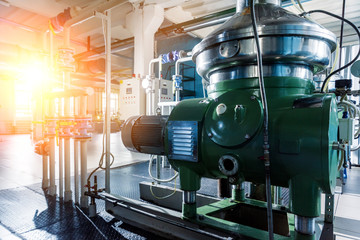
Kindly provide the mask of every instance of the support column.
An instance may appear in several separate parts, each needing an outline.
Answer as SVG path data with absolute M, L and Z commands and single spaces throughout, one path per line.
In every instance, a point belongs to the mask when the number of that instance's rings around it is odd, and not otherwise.
M 106 37 L 105 35 L 106 42 L 105 44 L 106 66 L 105 65 L 106 70 L 105 75 L 106 105 L 105 127 L 106 131 L 106 141 L 105 145 L 106 149 L 105 154 L 106 154 L 106 158 L 105 181 L 105 189 L 107 193 L 111 193 L 110 184 L 110 136 L 111 130 L 110 107 L 111 85 L 111 10 L 109 10 L 105 12 L 106 18 Z
M 162 23 L 164 19 L 164 9 L 157 5 L 149 5 L 141 9 L 137 8 L 131 13 L 127 15 L 126 20 L 126 25 L 127 29 L 133 33 L 134 37 L 134 72 L 137 76 L 139 73 L 142 78 L 149 73 L 147 68 L 149 63 L 154 57 L 154 35 Z
M 180 184 L 181 188 L 184 192 L 183 193 L 182 214 L 183 218 L 196 218 L 197 211 L 196 206 L 196 193 L 200 188 L 201 179 L 196 173 L 189 169 L 185 167 L 180 167 L 179 170 L 180 180 Z

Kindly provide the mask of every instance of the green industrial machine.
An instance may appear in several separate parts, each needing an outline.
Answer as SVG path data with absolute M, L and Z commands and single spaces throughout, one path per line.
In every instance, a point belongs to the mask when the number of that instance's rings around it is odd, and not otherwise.
M 180 186 L 183 191 L 183 217 L 191 221 L 258 239 L 267 239 L 266 203 L 245 198 L 244 193 L 244 181 L 256 183 L 265 183 L 264 149 L 264 115 L 259 83 L 255 40 L 249 8 L 244 0 L 244 6 L 229 20 L 199 43 L 193 50 L 193 59 L 196 63 L 198 73 L 209 82 L 208 98 L 186 100 L 179 102 L 169 116 L 140 116 L 129 118 L 122 131 L 122 136 L 125 146 L 130 150 L 167 156 L 172 166 L 179 172 Z M 263 60 L 264 82 L 267 97 L 270 169 L 271 185 L 289 188 L 290 192 L 289 209 L 273 204 L 273 222 L 275 239 L 315 239 L 315 220 L 320 214 L 320 192 L 333 194 L 336 182 L 337 169 L 339 164 L 337 107 L 335 95 L 314 93 L 313 75 L 322 70 L 329 64 L 329 59 L 336 46 L 336 36 L 318 24 L 293 14 L 280 7 L 280 0 L 261 0 L 255 5 L 255 9 Z M 196 191 L 200 190 L 201 177 L 218 179 L 227 178 L 233 186 L 231 199 L 225 199 L 212 205 L 196 208 Z

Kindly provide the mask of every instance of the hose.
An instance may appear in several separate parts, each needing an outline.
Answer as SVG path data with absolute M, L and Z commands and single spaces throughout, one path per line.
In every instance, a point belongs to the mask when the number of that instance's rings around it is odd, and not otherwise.
M 154 194 L 153 190 L 152 186 L 153 188 L 153 185 L 150 185 L 150 191 L 153 197 L 157 199 L 162 200 L 168 198 L 172 196 L 176 193 L 177 188 L 176 187 L 176 177 L 174 183 L 174 188 L 173 192 L 165 196 L 162 196 L 160 197 Z
M 343 21 L 350 25 L 355 31 L 357 33 L 359 40 L 359 44 L 360 42 L 360 32 L 356 25 L 344 18 L 326 11 L 322 10 L 311 10 L 311 11 L 300 14 L 300 16 L 304 16 L 307 14 L 318 13 L 322 13 L 338 19 Z M 357 54 L 349 63 L 348 63 L 341 67 L 335 71 L 329 74 L 324 81 L 321 88 L 321 92 L 324 93 L 325 87 L 332 76 L 349 67 L 350 66 L 359 58 L 360 54 L 360 47 Z
M 337 168 L 339 172 L 343 164 L 344 160 L 344 155 L 345 155 L 344 151 L 341 151 L 341 160 Z
M 168 179 L 160 179 L 156 178 L 152 175 L 151 168 L 153 161 L 153 155 L 150 156 L 148 171 L 150 177 L 155 181 L 163 183 L 170 182 L 174 180 L 178 176 L 178 172 L 176 172 L 176 174 L 170 178 Z
M 250 5 L 252 24 L 256 46 L 257 52 L 258 79 L 259 83 L 260 93 L 262 103 L 264 119 L 264 132 L 263 130 L 264 138 L 264 142 L 263 146 L 264 154 L 266 189 L 267 211 L 267 218 L 268 228 L 269 240 L 274 240 L 273 226 L 272 205 L 271 183 L 270 178 L 270 158 L 268 128 L 268 111 L 264 80 L 263 73 L 262 55 L 260 45 L 259 37 L 258 33 L 255 12 L 255 1 L 251 0 L 251 5 Z

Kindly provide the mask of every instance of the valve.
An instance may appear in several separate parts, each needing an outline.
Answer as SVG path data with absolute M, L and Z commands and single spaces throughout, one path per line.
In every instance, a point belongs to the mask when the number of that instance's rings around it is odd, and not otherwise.
M 76 72 L 75 71 L 75 60 L 73 56 L 75 54 L 75 50 L 72 48 L 67 48 L 63 47 L 65 48 L 59 48 L 58 51 L 58 56 L 57 63 L 60 68 L 64 71 Z
M 49 155 L 49 151 L 50 149 L 49 145 L 49 141 L 44 139 L 45 140 L 41 140 L 35 143 L 35 145 L 34 149 L 35 153 L 40 155 L 47 156 Z

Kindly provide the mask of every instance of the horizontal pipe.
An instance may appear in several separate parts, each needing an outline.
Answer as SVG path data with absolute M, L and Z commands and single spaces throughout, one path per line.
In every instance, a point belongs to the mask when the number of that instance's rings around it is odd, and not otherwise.
M 153 73 L 153 66 L 155 63 L 159 63 L 160 65 L 161 61 L 161 57 L 154 59 L 152 59 L 149 63 L 149 76 L 151 77 Z M 159 77 L 160 79 L 160 76 Z
M 224 22 L 230 18 L 235 12 L 236 8 L 232 8 L 227 10 L 197 18 L 192 20 L 159 29 L 155 35 L 157 39 L 164 37 L 168 37 L 168 33 L 174 32 L 181 33 L 185 33 L 203 28 L 212 26 L 220 24 Z M 114 53 L 132 48 L 133 48 L 134 44 L 134 38 L 132 37 L 113 43 L 112 42 L 111 52 Z M 85 59 L 93 56 L 97 54 L 99 56 L 103 54 L 105 50 L 105 46 L 102 46 L 89 51 L 74 55 L 74 59 Z
M 182 23 L 171 25 L 171 26 L 159 29 L 156 35 L 157 36 L 163 34 L 167 35 L 165 34 L 172 32 L 183 32 L 185 27 L 189 27 L 208 22 L 212 20 L 219 19 L 225 17 L 231 16 L 236 12 L 236 8 L 232 8 L 230 9 L 211 14 L 184 22 Z
M 206 22 L 202 23 L 192 26 L 183 28 L 184 32 L 189 32 L 201 29 L 208 27 L 209 27 L 221 24 L 225 22 L 233 16 L 227 16 L 222 18 L 216 19 Z
M 111 53 L 113 54 L 117 52 L 133 48 L 134 44 L 134 38 L 132 37 L 116 42 L 112 43 L 111 50 L 112 48 Z M 95 48 L 90 51 L 88 51 L 78 54 L 74 55 L 74 58 L 77 59 L 86 59 L 90 57 L 96 57 L 104 55 L 105 49 L 105 47 L 104 46 L 100 46 L 102 47 Z
M 28 26 L 23 24 L 19 23 L 3 18 L 0 17 L 0 22 L 6 23 L 17 27 L 26 31 L 32 32 L 35 33 L 44 33 L 44 31 Z M 73 40 L 69 40 L 71 41 L 71 43 L 81 46 L 88 46 L 86 45 L 88 44 Z M 59 35 L 54 35 L 55 38 L 59 39 L 63 39 L 63 37 Z
M 79 24 L 95 16 L 93 12 L 103 12 L 107 10 L 109 10 L 120 5 L 124 4 L 128 2 L 127 0 L 110 0 L 98 5 L 97 7 L 91 6 L 84 9 L 80 12 L 80 14 L 69 20 L 64 24 L 64 28 L 71 27 Z
M 184 62 L 192 61 L 192 57 L 186 57 L 184 58 L 180 58 L 180 59 L 176 61 L 175 66 L 175 75 L 179 75 L 180 64 Z

